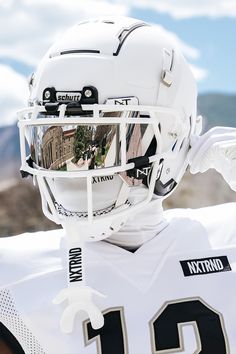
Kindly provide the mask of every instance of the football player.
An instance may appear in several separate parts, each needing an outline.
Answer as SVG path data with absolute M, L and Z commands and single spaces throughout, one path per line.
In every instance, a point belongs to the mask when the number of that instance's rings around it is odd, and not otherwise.
M 42 354 L 130 354 L 178 353 L 236 354 L 236 237 L 235 204 L 228 204 L 196 210 L 171 210 L 163 212 L 162 203 L 177 187 L 187 167 L 194 173 L 214 168 L 223 175 L 227 183 L 235 190 L 236 133 L 234 128 L 215 128 L 200 137 L 201 119 L 196 112 L 197 91 L 195 81 L 189 67 L 171 35 L 162 29 L 135 19 L 110 17 L 83 22 L 71 28 L 48 51 L 30 81 L 29 107 L 19 112 L 19 122 L 23 178 L 31 174 L 41 193 L 43 213 L 50 219 L 63 226 L 63 230 L 24 235 L 1 240 L 1 277 L 0 306 L 1 336 L 9 353 Z

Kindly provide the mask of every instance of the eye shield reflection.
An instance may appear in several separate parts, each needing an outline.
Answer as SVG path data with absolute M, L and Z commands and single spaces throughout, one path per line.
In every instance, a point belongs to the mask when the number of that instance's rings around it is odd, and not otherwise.
M 101 168 L 113 167 L 121 165 L 121 133 L 119 124 L 99 124 L 87 125 L 89 124 L 73 125 L 66 124 L 64 125 L 37 125 L 28 126 L 28 130 L 27 134 L 29 137 L 28 141 L 30 146 L 31 157 L 35 164 L 40 168 L 57 171 L 66 171 L 93 170 Z M 125 132 L 126 156 L 126 163 L 129 159 L 141 156 L 145 153 L 144 142 L 144 137 L 148 131 L 146 124 L 126 124 Z
M 115 124 L 107 125 L 70 125 L 50 126 L 46 125 L 40 126 L 30 126 L 30 145 L 31 157 L 37 166 L 45 169 L 61 171 L 67 171 L 88 170 L 115 166 L 119 166 L 121 162 L 120 157 L 120 137 L 119 126 Z

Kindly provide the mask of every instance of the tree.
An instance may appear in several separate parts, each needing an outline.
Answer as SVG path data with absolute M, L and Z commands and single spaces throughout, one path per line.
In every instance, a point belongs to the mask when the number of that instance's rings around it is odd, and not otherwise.
M 92 142 L 92 127 L 88 126 L 78 126 L 75 132 L 74 137 L 74 162 L 76 163 L 78 162 L 80 158 L 82 158 L 85 152 L 91 144 Z

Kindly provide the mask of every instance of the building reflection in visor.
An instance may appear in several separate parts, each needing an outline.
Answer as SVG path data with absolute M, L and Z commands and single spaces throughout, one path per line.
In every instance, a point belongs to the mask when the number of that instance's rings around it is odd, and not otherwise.
M 78 125 L 73 127 L 71 126 L 50 126 L 32 127 L 31 156 L 37 165 L 46 169 L 62 171 L 71 171 L 95 169 L 120 165 L 120 148 L 119 129 L 117 125 L 113 124 L 114 125 Z
M 39 125 L 30 127 L 30 143 L 31 156 L 36 165 L 42 168 L 51 170 L 64 171 L 90 170 L 102 168 L 121 166 L 121 151 L 120 128 L 118 123 L 109 124 L 105 124 L 58 125 Z M 126 161 L 135 157 L 144 156 L 153 138 L 153 130 L 146 124 L 126 124 Z M 123 114 L 121 112 L 102 113 L 104 117 L 109 116 L 117 116 Z M 130 178 L 125 173 L 120 173 L 123 179 L 128 179 L 128 184 Z M 137 112 L 129 112 L 128 116 L 137 117 Z

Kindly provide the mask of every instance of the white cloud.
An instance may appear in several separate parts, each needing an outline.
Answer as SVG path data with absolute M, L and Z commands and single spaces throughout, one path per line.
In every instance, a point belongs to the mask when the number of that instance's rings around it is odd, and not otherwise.
M 152 9 L 160 13 L 166 13 L 177 19 L 181 19 L 188 18 L 204 16 L 205 17 L 220 17 L 224 16 L 229 17 L 236 17 L 236 0 L 177 0 L 179 1 L 173 0 L 126 0 L 126 4 L 137 7 L 143 8 L 147 8 Z M 115 3 L 122 3 L 124 0 L 114 0 Z
M 1 111 L 0 124 L 1 126 L 5 125 L 9 125 L 13 123 L 17 120 L 16 115 L 17 110 L 26 106 L 28 93 L 28 87 L 27 80 L 21 75 L 17 73 L 11 68 L 9 66 L 0 64 L 0 78 L 1 76 L 0 85 L 0 103 Z
M 201 81 L 205 79 L 208 75 L 208 71 L 202 68 L 195 66 L 197 65 L 190 64 L 190 67 L 194 76 L 197 81 Z
M 49 47 L 64 30 L 74 24 L 85 19 L 105 15 L 129 15 L 129 5 L 135 4 L 146 7 L 171 6 L 177 8 L 172 0 L 159 1 L 153 0 L 119 0 L 80 0 L 0 0 L 0 52 L 2 57 L 7 57 L 21 61 L 34 67 Z M 198 50 L 185 43 L 178 37 L 172 33 L 172 37 L 178 44 L 187 58 L 195 61 L 200 55 Z M 178 6 L 196 3 L 196 1 L 190 0 L 186 1 L 178 0 Z
M 67 28 L 87 18 L 110 15 L 127 15 L 129 8 L 123 3 L 119 4 L 115 4 L 105 0 L 0 0 L 0 52 L 2 57 L 10 57 L 22 61 L 31 65 L 35 65 L 55 39 L 55 38 Z
M 197 5 L 203 0 L 185 0 L 178 0 L 178 7 L 175 0 L 82 0 L 0 0 L 0 49 L 1 57 L 9 57 L 23 62 L 34 67 L 48 48 L 65 29 L 80 21 L 88 18 L 106 15 L 129 15 L 130 6 L 133 5 L 152 8 L 158 11 L 164 12 L 168 12 L 175 16 L 179 13 L 184 15 L 186 11 L 190 13 L 190 8 L 193 13 L 197 13 L 195 7 L 202 7 Z M 176 35 L 175 40 L 178 42 L 186 56 L 191 59 L 196 59 L 200 56 L 198 50 L 181 41 Z M 209 0 L 203 3 L 213 3 Z M 220 0 L 214 0 L 217 4 Z

